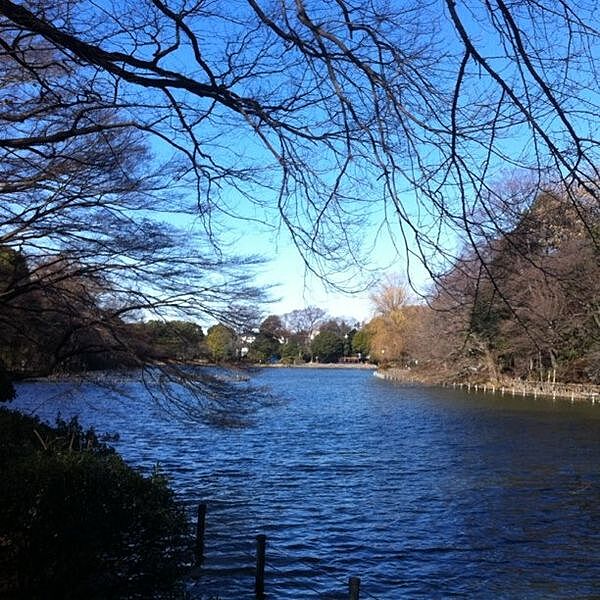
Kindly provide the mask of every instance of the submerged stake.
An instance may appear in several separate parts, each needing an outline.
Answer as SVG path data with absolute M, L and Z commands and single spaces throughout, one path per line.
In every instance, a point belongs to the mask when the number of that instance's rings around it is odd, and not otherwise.
M 198 507 L 196 535 L 195 554 L 196 564 L 202 564 L 204 557 L 204 543 L 205 529 L 206 507 L 206 503 L 200 503 Z
M 266 535 L 260 534 L 256 536 L 257 549 L 256 554 L 256 565 L 255 588 L 255 596 L 257 600 L 264 598 L 264 593 L 266 552 Z
M 349 600 L 359 600 L 360 586 L 360 578 L 356 577 L 349 577 Z

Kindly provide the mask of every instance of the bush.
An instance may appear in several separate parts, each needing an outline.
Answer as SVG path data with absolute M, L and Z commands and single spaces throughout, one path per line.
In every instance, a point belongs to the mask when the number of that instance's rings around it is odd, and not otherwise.
M 4 490 L 0 498 L 0 596 L 10 598 L 133 598 L 166 597 L 174 593 L 174 582 L 182 575 L 189 548 L 188 529 L 184 511 L 177 503 L 164 478 L 158 472 L 147 478 L 127 465 L 114 450 L 99 441 L 93 430 L 84 432 L 75 419 L 69 422 L 60 421 L 52 428 L 21 414 L 2 409 L 0 413 L 0 475 Z

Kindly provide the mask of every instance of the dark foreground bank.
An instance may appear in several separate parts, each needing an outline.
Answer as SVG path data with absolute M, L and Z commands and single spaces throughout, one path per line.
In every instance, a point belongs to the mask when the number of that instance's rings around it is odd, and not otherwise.
M 9 599 L 24 598 L 159 598 L 182 597 L 176 582 L 182 574 L 189 555 L 188 527 L 184 510 L 176 501 L 164 477 L 157 472 L 148 478 L 129 467 L 114 450 L 99 440 L 93 430 L 84 431 L 75 419 L 68 422 L 58 420 L 53 428 L 33 418 L 5 409 L 0 409 L 0 479 L 2 486 L 0 497 L 0 597 Z

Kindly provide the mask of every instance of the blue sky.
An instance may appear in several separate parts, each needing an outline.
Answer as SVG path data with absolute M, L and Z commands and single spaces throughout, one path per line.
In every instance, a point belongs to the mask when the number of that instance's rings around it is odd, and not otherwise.
M 457 65 L 462 55 L 453 27 L 449 25 L 447 10 L 439 12 L 439 60 L 432 64 L 432 81 L 450 87 L 437 105 L 434 101 L 420 112 L 423 96 L 404 81 L 403 104 L 415 113 L 415 119 L 381 121 L 388 136 L 385 143 L 394 153 L 394 192 L 382 185 L 382 172 L 391 167 L 385 156 L 375 161 L 363 160 L 366 151 L 360 143 L 350 153 L 357 166 L 350 169 L 343 188 L 332 204 L 341 199 L 331 222 L 326 223 L 322 248 L 333 257 L 345 225 L 328 229 L 346 209 L 344 199 L 350 196 L 349 220 L 354 221 L 354 236 L 364 253 L 356 262 L 365 266 L 363 273 L 334 269 L 343 262 L 345 249 L 328 264 L 330 277 L 343 279 L 346 288 L 363 289 L 370 276 L 372 281 L 407 270 L 406 257 L 394 248 L 394 240 L 402 247 L 401 229 L 395 221 L 399 212 L 421 233 L 432 264 L 447 258 L 446 267 L 459 250 L 469 218 L 480 218 L 494 189 L 523 167 L 555 167 L 538 133 L 535 144 L 529 116 L 515 109 L 515 103 L 471 58 L 467 63 L 455 109 L 460 121 L 456 129 L 451 128 L 450 101 Z M 327 197 L 345 155 L 343 141 L 337 140 L 334 153 L 296 139 L 300 159 L 297 164 L 309 167 L 304 195 L 298 192 L 298 180 L 281 181 L 280 163 L 263 142 L 277 146 L 277 137 L 269 128 L 262 127 L 260 141 L 246 120 L 217 107 L 199 130 L 204 149 L 229 169 L 249 169 L 235 182 L 216 178 L 219 188 L 212 201 L 232 249 L 239 254 L 257 254 L 268 260 L 257 281 L 262 285 L 274 285 L 273 295 L 281 299 L 267 308 L 268 312 L 280 314 L 309 305 L 321 306 L 333 316 L 346 316 L 365 321 L 371 313 L 367 291 L 343 294 L 323 284 L 307 270 L 278 214 L 277 201 L 281 200 L 284 213 L 298 230 L 306 229 L 307 257 L 318 260 L 310 249 L 311 227 L 330 206 Z M 498 10 L 491 16 L 481 7 L 473 9 L 467 2 L 459 4 L 459 11 L 470 34 L 495 70 L 505 76 L 517 98 L 529 98 L 530 93 L 536 94 L 530 113 L 561 147 L 569 141 L 551 104 L 525 69 L 516 70 L 508 43 L 490 24 L 489 18 L 499 19 Z M 539 44 L 554 62 L 544 59 L 538 68 L 552 85 L 555 77 L 567 78 L 575 92 L 589 96 L 591 88 L 576 89 L 582 76 L 563 69 L 562 55 L 567 51 L 561 31 L 535 39 L 536 30 L 528 31 L 528 18 L 520 13 L 526 37 Z M 278 89 L 286 84 L 293 87 L 303 62 L 289 73 L 276 71 L 275 54 L 263 62 L 269 76 L 238 84 L 242 93 L 264 87 L 265 97 L 279 98 Z M 326 114 L 309 114 L 315 108 L 300 108 L 291 120 L 305 126 L 304 119 L 316 121 L 315 133 L 327 128 Z M 423 292 L 429 283 L 425 271 L 414 258 L 410 267 L 412 283 Z M 359 108 L 363 97 L 362 82 L 346 78 L 343 82 L 352 89 Z M 419 197 L 407 182 L 410 178 L 422 185 Z M 408 125 L 412 143 L 407 144 L 400 124 Z M 317 90 L 324 82 L 317 78 L 309 81 Z M 582 124 L 593 126 L 586 112 Z M 448 156 L 457 154 L 461 160 L 449 160 Z M 492 218 L 490 236 L 496 235 Z M 218 57 L 218 40 L 212 49 Z M 496 128 L 496 111 L 502 116 Z M 391 227 L 377 228 L 387 220 Z M 448 131 L 460 131 L 457 139 Z M 433 134 L 429 126 L 444 133 Z M 439 249 L 450 251 L 445 258 Z M 456 48 L 455 57 L 446 54 Z M 549 39 L 556 45 L 546 48 Z M 238 219 L 226 216 L 237 213 Z
M 373 316 L 369 288 L 389 275 L 404 275 L 408 267 L 405 258 L 397 255 L 388 234 L 376 236 L 378 223 L 374 220 L 366 225 L 362 232 L 365 242 L 370 239 L 367 253 L 370 263 L 365 265 L 362 274 L 357 267 L 353 272 L 340 274 L 347 292 L 336 289 L 308 270 L 298 250 L 292 243 L 288 232 L 279 225 L 277 215 L 271 214 L 270 226 L 233 220 L 229 220 L 229 234 L 234 241 L 232 245 L 240 252 L 250 252 L 262 255 L 268 261 L 259 270 L 257 280 L 261 286 L 273 286 L 272 293 L 275 302 L 265 307 L 266 313 L 279 315 L 311 305 L 321 307 L 334 317 L 343 317 L 361 322 L 367 321 Z M 411 276 L 416 287 L 424 292 L 431 281 L 422 265 L 411 264 Z

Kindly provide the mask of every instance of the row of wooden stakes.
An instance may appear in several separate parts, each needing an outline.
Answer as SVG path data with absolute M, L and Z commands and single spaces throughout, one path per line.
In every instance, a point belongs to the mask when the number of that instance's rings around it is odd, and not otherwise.
M 265 600 L 265 594 L 266 545 L 267 539 L 265 534 L 260 534 L 256 536 L 256 556 L 255 585 L 254 587 L 256 600 Z M 194 551 L 196 566 L 202 566 L 204 559 L 205 537 L 206 512 L 207 506 L 204 502 L 198 505 L 195 543 Z M 349 600 L 359 600 L 360 596 L 360 577 L 349 577 L 348 584 L 348 595 Z

